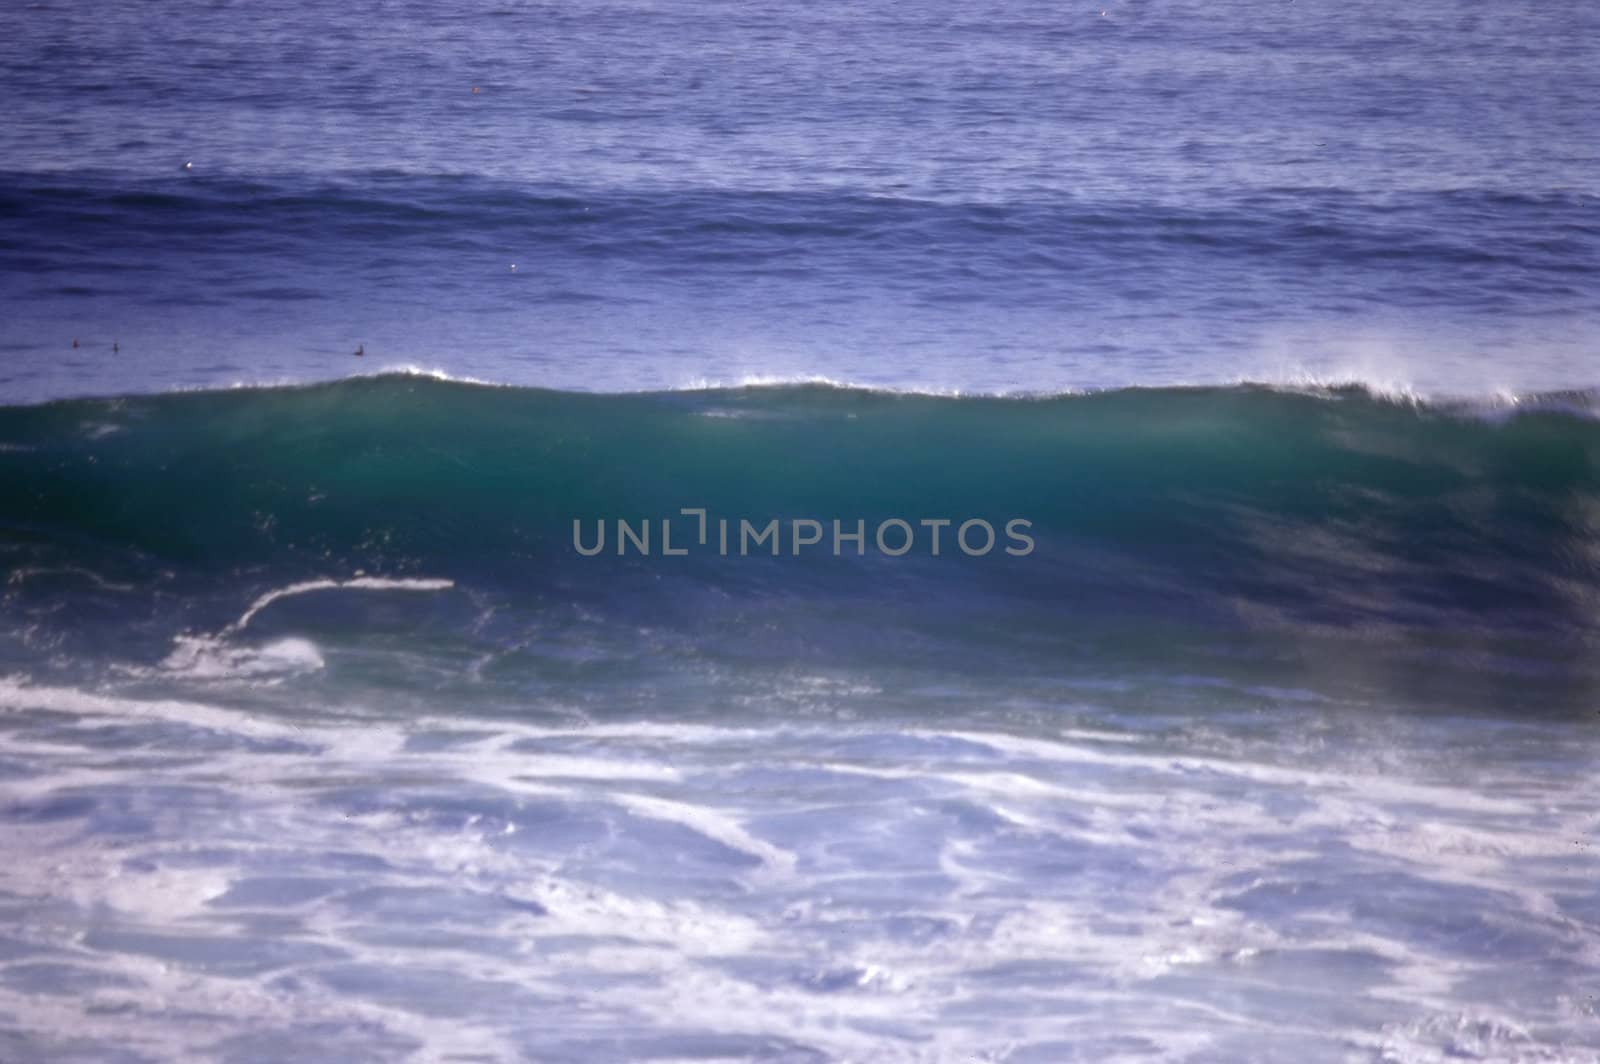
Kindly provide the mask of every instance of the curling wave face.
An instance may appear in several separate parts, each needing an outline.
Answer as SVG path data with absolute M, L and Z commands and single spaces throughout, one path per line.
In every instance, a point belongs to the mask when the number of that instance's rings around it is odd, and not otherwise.
M 709 655 L 796 653 L 816 660 L 943 657 L 1053 669 L 1116 644 L 1127 651 L 1239 638 L 1264 646 L 1327 638 L 1357 654 L 1409 656 L 1417 676 L 1447 677 L 1457 657 L 1493 674 L 1588 686 L 1600 612 L 1600 426 L 1584 393 L 1478 405 L 1381 397 L 1363 389 L 1158 389 L 1035 398 L 938 397 L 811 384 L 612 396 L 484 387 L 415 376 L 379 376 L 305 387 L 62 402 L 0 411 L 0 514 L 10 566 L 9 611 L 70 639 L 138 619 L 165 644 L 174 625 L 213 633 L 300 608 L 266 598 L 241 619 L 241 601 L 305 583 L 307 592 L 421 579 L 449 587 L 437 623 L 462 626 L 483 607 L 538 627 L 544 640 L 607 634 L 620 647 L 645 623 Z

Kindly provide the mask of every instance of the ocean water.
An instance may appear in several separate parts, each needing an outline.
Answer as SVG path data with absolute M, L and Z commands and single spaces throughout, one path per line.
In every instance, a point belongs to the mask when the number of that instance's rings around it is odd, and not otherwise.
M 1600 9 L 1574 2 L 956 4 L 181 2 L 118 8 L 63 0 L 0 10 L 0 1057 L 0 1061 L 1600 1061 L 1600 110 Z
M 0 132 L 0 299 L 6 307 L 4 390 L 13 400 L 322 379 L 350 374 L 358 345 L 368 368 L 424 367 L 501 383 L 608 392 L 815 376 L 862 385 L 987 392 L 1318 379 L 1467 394 L 1594 386 L 1600 187 L 1600 12 L 1581 2 L 1233 2 L 1005 3 L 980 11 L 959 3 L 558 3 L 173 3 L 154 11 L 76 2 L 8 5 L 0 15 L 0 82 L 9 115 Z

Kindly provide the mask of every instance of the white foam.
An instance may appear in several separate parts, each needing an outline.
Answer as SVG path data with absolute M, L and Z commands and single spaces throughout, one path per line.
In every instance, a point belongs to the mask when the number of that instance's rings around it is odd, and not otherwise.
M 1482 794 L 1467 789 L 1399 780 L 1384 776 L 1287 768 L 1256 762 L 1234 761 L 1212 756 L 1146 754 L 1111 752 L 1069 743 L 997 733 L 957 731 L 918 731 L 910 733 L 932 738 L 951 737 L 990 747 L 999 752 L 1044 760 L 1139 768 L 1165 775 L 1210 773 L 1266 783 L 1318 788 L 1380 796 L 1389 801 L 1410 801 L 1484 813 L 1527 814 L 1530 808 L 1525 801 Z
M 261 737 L 299 737 L 300 730 L 291 726 L 268 721 L 243 712 L 203 703 L 170 699 L 141 700 L 90 692 L 70 687 L 35 686 L 16 676 L 0 677 L 0 707 L 8 709 L 36 709 L 88 718 L 117 721 L 131 719 L 157 720 Z
M 184 736 L 126 760 L 64 726 L 0 729 L 2 751 L 40 774 L 0 786 L 7 799 L 88 794 L 107 823 L 85 832 L 83 817 L 12 817 L 3 839 L 22 859 L 0 868 L 0 887 L 38 907 L 24 933 L 70 951 L 70 964 L 138 982 L 73 998 L 25 993 L 25 971 L 0 982 L 0 1011 L 169 1059 L 202 1055 L 230 1034 L 345 1020 L 421 1042 L 417 1057 L 509 1059 L 603 1037 L 614 1047 L 669 1031 L 795 1043 L 832 1059 L 887 1061 L 1001 1060 L 1058 1041 L 1115 1057 L 1117 1035 L 1158 1060 L 1215 1055 L 1253 1037 L 1416 1060 L 1446 1059 L 1453 1045 L 1501 1060 L 1585 1060 L 1583 1048 L 1560 1044 L 1593 1015 L 1555 1021 L 1508 998 L 1504 1020 L 1476 986 L 1505 965 L 1533 973 L 1536 962 L 1480 958 L 1437 935 L 1407 933 L 1404 905 L 1375 919 L 1316 889 L 1323 870 L 1342 875 L 1355 860 L 1417 883 L 1482 882 L 1483 916 L 1509 928 L 1532 913 L 1540 933 L 1563 934 L 1577 964 L 1585 929 L 1557 908 L 1589 866 L 1551 862 L 1596 825 L 1586 775 L 1548 794 L 1531 778 L 1500 806 L 1475 806 L 1468 787 L 1503 796 L 1499 770 L 1479 772 L 1459 788 L 1421 782 L 1402 758 L 1346 775 L 1321 762 L 1302 772 L 1290 741 L 1276 765 L 1216 755 L 1244 744 L 1209 732 L 1172 751 L 1161 737 L 1079 727 L 1033 737 L 965 727 L 907 733 L 896 724 L 718 726 L 652 721 L 553 727 L 441 714 L 427 719 L 309 722 L 296 749 L 190 751 Z M 344 981 L 322 980 L 323 962 L 288 962 L 258 977 L 218 973 L 193 960 L 80 941 L 106 926 L 205 944 L 238 959 L 259 948 L 259 913 L 213 903 L 236 885 L 272 875 L 328 880 L 326 895 L 261 905 L 286 916 L 281 941 L 337 947 Z M 0 681 L 0 705 L 55 707 L 96 719 L 163 717 L 239 730 L 249 715 L 218 707 L 29 685 L 14 676 Z M 670 832 L 617 832 L 621 811 L 682 826 L 760 860 L 755 874 L 674 851 Z M 1370 976 L 1334 967 L 1313 995 L 1274 983 L 1295 952 L 1358 954 Z M 511 1021 L 498 990 L 514 989 L 580 1005 Z M 406 994 L 454 979 L 475 990 L 431 1015 Z M 406 741 L 434 728 L 463 738 L 436 746 Z M 523 804 L 532 795 L 560 800 L 559 817 Z M 168 1022 L 180 1005 L 209 1019 Z M 394 909 L 359 901 L 379 894 L 401 899 Z M 1397 1019 L 1383 1031 L 1351 1015 Z M 128 832 L 124 813 L 152 826 Z M 1271 902 L 1293 897 L 1287 917 Z
M 392 578 L 359 576 L 348 580 L 320 579 L 300 582 L 265 593 L 256 599 L 240 618 L 223 630 L 223 635 L 241 631 L 263 610 L 275 602 L 285 598 L 323 590 L 359 590 L 425 592 L 447 590 L 454 587 L 454 581 L 447 579 L 423 578 Z
M 717 744 L 746 741 L 795 734 L 792 730 L 647 721 L 589 722 L 567 726 L 552 726 L 529 724 L 513 721 L 495 721 L 495 727 L 509 739 L 565 739 L 569 738 L 641 740 L 649 743 L 686 744 Z M 419 730 L 434 728 L 449 729 L 460 725 L 459 718 L 421 717 L 416 720 Z
M 697 378 L 667 390 L 677 392 L 704 392 L 755 389 L 775 390 L 789 388 L 814 387 L 845 391 L 861 391 L 893 395 L 914 395 L 934 397 L 958 398 L 984 394 L 999 395 L 1004 393 L 983 393 L 952 387 L 917 385 L 890 385 L 866 383 L 820 375 L 750 374 L 732 378 Z
M 278 676 L 321 670 L 324 666 L 324 660 L 319 648 L 310 640 L 292 637 L 276 640 L 260 647 L 237 647 L 214 638 L 180 636 L 175 639 L 175 648 L 161 664 L 165 671 L 195 679 L 216 679 Z
M 625 780 L 673 782 L 681 778 L 680 772 L 671 766 L 603 758 L 592 758 L 512 750 L 493 763 L 500 771 L 491 776 L 485 772 L 476 773 L 483 778 L 516 790 L 531 777 L 536 786 L 538 778 L 599 780 L 610 781 Z M 491 764 L 479 761 L 480 768 L 487 769 Z
M 393 363 L 384 365 L 369 372 L 356 373 L 342 379 L 358 379 L 389 376 L 417 377 L 446 382 L 489 387 L 511 387 L 501 383 L 446 370 L 440 367 L 423 365 L 416 363 Z
M 761 860 L 769 868 L 781 871 L 792 871 L 796 861 L 795 855 L 751 835 L 735 818 L 703 806 L 636 794 L 612 793 L 611 799 L 638 815 L 680 824 L 706 837 Z

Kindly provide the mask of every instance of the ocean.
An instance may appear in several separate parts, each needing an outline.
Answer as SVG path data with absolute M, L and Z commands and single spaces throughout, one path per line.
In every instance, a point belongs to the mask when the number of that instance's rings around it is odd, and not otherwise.
M 1575 2 L 955 3 L 187 2 L 121 7 L 52 0 L 0 14 L 0 1061 L 1519 1061 L 1600 1061 L 1600 8 Z

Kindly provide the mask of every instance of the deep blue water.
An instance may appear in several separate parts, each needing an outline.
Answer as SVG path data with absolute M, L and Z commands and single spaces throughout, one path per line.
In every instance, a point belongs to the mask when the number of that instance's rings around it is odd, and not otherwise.
M 1600 360 L 1600 8 L 1579 2 L 869 3 L 174 3 L 9 5 L 0 18 L 0 1061 L 1204 1061 L 1600 1062 Z
M 1600 15 L 1588 3 L 1128 3 L 852 4 L 318 4 L 270 1 L 111 9 L 83 2 L 9 6 L 0 16 L 0 213 L 5 397 L 17 399 L 345 376 L 360 345 L 366 366 L 416 365 L 498 382 L 614 391 L 813 376 L 863 384 L 989 391 L 1334 378 L 1453 394 L 1592 386 L 1600 279 Z

